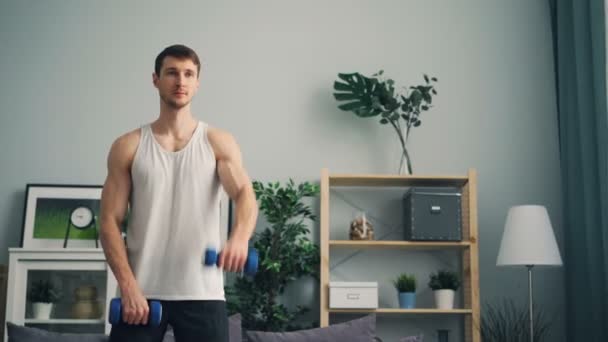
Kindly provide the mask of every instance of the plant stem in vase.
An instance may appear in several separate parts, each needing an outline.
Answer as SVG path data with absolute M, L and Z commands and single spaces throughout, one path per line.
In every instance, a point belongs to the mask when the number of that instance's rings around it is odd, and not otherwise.
M 411 162 L 407 149 L 403 149 L 402 151 L 399 169 L 398 174 L 403 175 L 412 175 L 413 173 Z
M 405 139 L 400 123 L 397 121 L 389 121 L 394 128 L 398 136 L 401 147 L 401 151 L 402 151 L 400 160 L 400 164 L 398 174 L 403 175 L 413 175 L 413 170 L 410 157 L 406 147 L 407 139 L 409 135 L 409 124 L 405 129 Z

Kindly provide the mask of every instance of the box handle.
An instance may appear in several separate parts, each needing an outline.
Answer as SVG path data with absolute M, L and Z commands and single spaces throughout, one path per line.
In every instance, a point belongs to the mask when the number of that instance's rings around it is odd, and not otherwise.
M 347 295 L 347 299 L 352 300 L 358 300 L 359 298 L 359 294 L 352 293 L 348 293 Z
M 440 214 L 441 212 L 441 206 L 437 205 L 432 205 L 431 204 L 430 209 L 431 214 Z

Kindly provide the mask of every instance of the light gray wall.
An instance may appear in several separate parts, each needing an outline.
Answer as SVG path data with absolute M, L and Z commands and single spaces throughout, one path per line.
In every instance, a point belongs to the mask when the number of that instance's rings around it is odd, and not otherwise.
M 396 137 L 390 129 L 338 110 L 332 96 L 332 85 L 337 73 L 358 71 L 368 75 L 382 68 L 401 86 L 420 83 L 423 72 L 439 77 L 435 107 L 424 115 L 422 126 L 414 130 L 409 145 L 416 174 L 465 174 L 470 166 L 479 172 L 479 209 L 481 293 L 484 302 L 504 295 L 526 300 L 526 270 L 496 268 L 495 261 L 508 206 L 524 203 L 547 204 L 561 243 L 561 200 L 552 51 L 549 10 L 545 1 L 289 1 L 233 2 L 192 1 L 187 3 L 100 1 L 0 1 L 0 73 L 3 83 L 0 93 L 0 165 L 0 262 L 7 262 L 7 247 L 19 245 L 25 184 L 29 182 L 68 183 L 103 183 L 106 154 L 115 137 L 157 117 L 159 100 L 151 82 L 154 56 L 169 43 L 184 43 L 196 49 L 203 60 L 201 88 L 192 108 L 198 117 L 232 132 L 240 142 L 246 166 L 253 178 L 261 180 L 318 180 L 322 166 L 339 173 L 391 173 L 397 170 L 399 152 Z M 551 341 L 563 340 L 564 292 L 561 269 L 538 269 L 535 275 L 538 306 L 557 314 Z M 391 331 L 389 337 L 403 333 Z

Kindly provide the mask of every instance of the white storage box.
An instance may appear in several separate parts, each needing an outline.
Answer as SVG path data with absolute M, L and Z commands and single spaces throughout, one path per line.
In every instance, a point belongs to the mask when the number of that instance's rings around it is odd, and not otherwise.
M 345 308 L 354 309 L 374 309 L 378 307 L 378 282 L 329 282 L 329 309 L 341 309 Z

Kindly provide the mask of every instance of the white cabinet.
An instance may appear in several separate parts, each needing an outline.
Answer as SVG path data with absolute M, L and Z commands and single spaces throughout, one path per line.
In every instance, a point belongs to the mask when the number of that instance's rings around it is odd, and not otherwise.
M 105 259 L 105 255 L 101 249 L 61 249 L 37 249 L 9 248 L 9 269 L 6 311 L 6 321 L 21 325 L 30 326 L 52 331 L 79 333 L 109 333 L 111 327 L 107 322 L 107 310 L 110 300 L 115 296 L 117 283 Z M 28 296 L 28 291 L 32 286 L 41 281 L 50 281 L 60 293 L 60 299 L 54 304 L 49 318 L 35 317 L 33 306 Z M 6 332 L 3 340 L 7 341 Z

